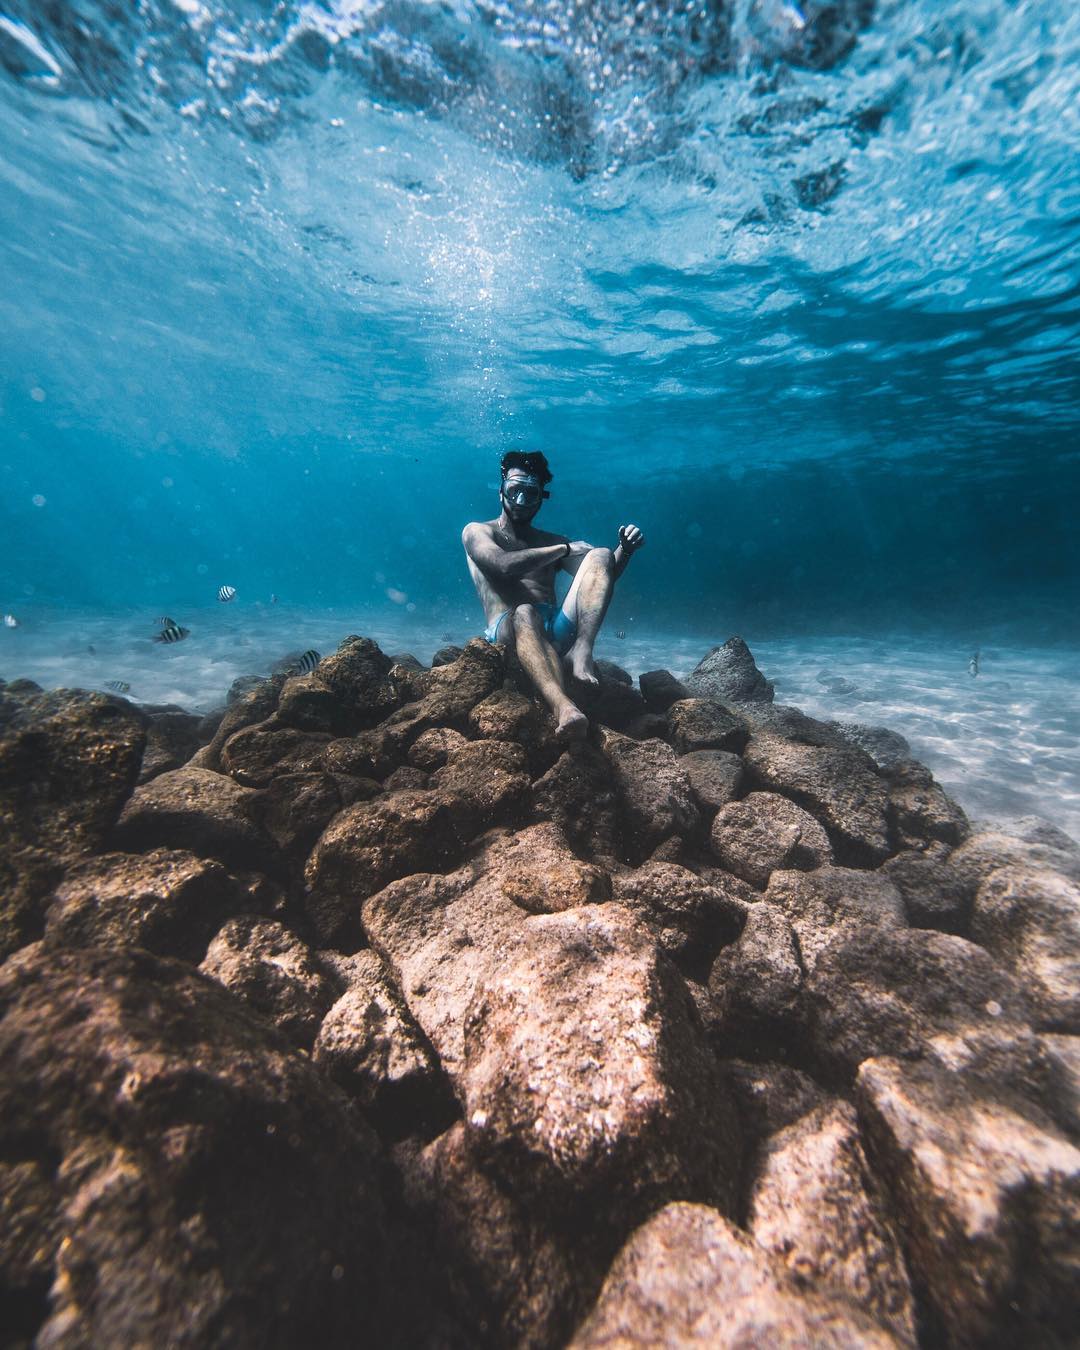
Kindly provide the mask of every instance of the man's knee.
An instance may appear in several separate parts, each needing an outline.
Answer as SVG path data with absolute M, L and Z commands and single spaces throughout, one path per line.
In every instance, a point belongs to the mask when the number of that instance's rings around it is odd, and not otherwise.
M 535 605 L 526 603 L 518 606 L 514 610 L 512 616 L 512 623 L 515 630 L 520 631 L 524 628 L 539 628 L 542 624 L 542 618 L 539 610 Z
M 605 547 L 593 547 L 584 560 L 594 567 L 610 572 L 614 567 L 614 553 L 612 549 Z

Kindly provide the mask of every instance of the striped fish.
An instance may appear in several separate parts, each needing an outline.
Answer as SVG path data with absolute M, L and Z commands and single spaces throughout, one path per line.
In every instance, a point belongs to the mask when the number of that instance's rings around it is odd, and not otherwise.
M 321 655 L 316 649 L 309 649 L 302 654 L 291 666 L 288 673 L 294 675 L 311 673 L 321 660 Z
M 229 585 L 222 585 L 218 590 L 217 594 L 219 601 L 225 603 L 231 601 L 236 595 L 236 588 Z
M 161 616 L 156 621 L 161 628 L 176 626 L 175 620 L 167 616 Z
M 190 630 L 175 624 L 171 624 L 163 629 L 159 634 L 154 635 L 153 640 L 160 643 L 175 643 L 183 640 L 188 636 Z
M 129 682 L 121 680 L 112 680 L 106 682 L 104 686 L 105 688 L 118 694 L 125 694 L 129 692 L 131 687 Z

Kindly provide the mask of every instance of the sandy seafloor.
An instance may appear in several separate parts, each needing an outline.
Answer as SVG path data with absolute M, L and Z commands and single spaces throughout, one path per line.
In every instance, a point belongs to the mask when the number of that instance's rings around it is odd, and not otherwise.
M 776 683 L 776 702 L 796 705 L 811 716 L 863 722 L 897 730 L 974 820 L 994 820 L 1036 815 L 1080 839 L 1080 654 L 1075 648 L 1030 649 L 998 644 L 982 649 L 979 676 L 969 675 L 970 646 L 918 638 L 805 637 L 759 640 L 748 630 L 743 634 L 764 674 Z M 313 647 L 326 656 L 351 632 L 375 638 L 387 653 L 411 652 L 426 663 L 438 647 L 477 635 L 479 625 L 459 614 L 433 621 L 420 613 L 327 609 L 315 612 L 279 604 L 179 612 L 168 615 L 192 630 L 187 640 L 172 646 L 153 643 L 157 615 L 129 611 L 107 615 L 37 609 L 21 613 L 19 629 L 0 628 L 0 679 L 31 678 L 43 686 L 100 689 L 110 680 L 129 681 L 132 700 L 206 711 L 220 704 L 234 677 L 265 673 L 287 653 Z M 727 632 L 711 637 L 643 630 L 639 624 L 620 641 L 609 626 L 602 632 L 596 655 L 615 660 L 633 675 L 662 667 L 684 677 Z M 835 695 L 819 680 L 820 675 L 840 677 L 855 686 L 855 692 Z

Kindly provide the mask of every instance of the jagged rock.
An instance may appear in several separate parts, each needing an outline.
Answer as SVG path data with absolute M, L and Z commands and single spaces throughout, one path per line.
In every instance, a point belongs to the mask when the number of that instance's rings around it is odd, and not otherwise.
M 391 1324 L 410 1311 L 407 1294 L 395 1308 L 372 1135 L 350 1114 L 342 1097 L 272 1032 L 263 1031 L 234 997 L 182 965 L 139 950 L 38 951 L 6 963 L 0 978 L 0 1163 L 23 1172 L 24 1185 L 5 1195 L 20 1208 L 6 1212 L 0 1261 L 8 1308 L 18 1307 L 25 1338 L 43 1346 L 194 1345 L 346 1344 L 362 1324 L 375 1342 L 387 1343 Z
M 458 1092 L 464 1057 L 463 1028 L 465 1014 L 477 985 L 489 973 L 504 967 L 523 935 L 527 915 L 504 894 L 500 873 L 477 877 L 475 868 L 468 866 L 448 875 L 411 875 L 393 883 L 363 903 L 363 923 L 369 942 L 385 963 L 410 1012 L 427 1037 Z
M 1075 1141 L 1080 1139 L 1080 1036 L 1050 1034 L 1039 1037 L 1040 1049 L 1050 1067 L 1053 1084 L 1048 1110 L 1060 1127 Z
M 812 971 L 822 952 L 833 943 L 858 939 L 859 935 L 907 926 L 903 903 L 898 891 L 886 875 L 846 868 L 824 867 L 812 873 L 796 871 L 776 871 L 770 878 L 767 900 L 779 906 L 791 922 L 798 936 L 800 957 L 807 971 Z
M 701 811 L 711 816 L 720 808 L 739 796 L 743 779 L 743 765 L 740 755 L 720 750 L 699 750 L 680 756 L 680 763 L 689 779 L 693 796 Z
M 416 676 L 418 698 L 407 703 L 386 720 L 386 729 L 409 743 L 431 727 L 449 727 L 464 733 L 469 733 L 469 716 L 473 709 L 503 684 L 505 670 L 502 650 L 483 639 L 471 639 L 454 662 L 433 668 L 423 676 Z
M 302 1049 L 310 1050 L 323 1018 L 337 997 L 337 988 L 311 950 L 281 923 L 250 914 L 228 920 L 211 942 L 199 969 L 244 1000 L 255 1013 L 276 1027 L 287 1040 Z
M 800 7 L 798 23 L 793 23 L 763 0 L 751 0 L 745 15 L 732 34 L 741 57 L 769 67 L 779 64 L 819 71 L 829 70 L 843 59 L 855 45 L 860 31 L 869 24 L 875 9 L 870 0 L 804 0 Z
M 405 756 L 405 750 L 400 738 L 382 726 L 349 737 L 333 739 L 326 744 L 320 759 L 320 767 L 333 774 L 341 774 L 382 782 L 401 764 Z
M 552 768 L 532 785 L 532 813 L 535 819 L 556 822 L 578 855 L 596 859 L 610 858 L 615 855 L 618 829 L 615 794 L 609 762 L 604 755 L 586 744 L 564 752 Z
M 1057 873 L 1009 866 L 992 873 L 978 890 L 972 918 L 972 936 L 1018 979 L 1032 1003 L 1036 1025 L 1045 1030 L 1080 1033 L 1080 886 Z
M 723 886 L 709 884 L 684 867 L 671 863 L 650 860 L 638 868 L 625 870 L 614 878 L 613 895 L 615 900 L 630 910 L 655 936 L 662 950 L 678 964 L 705 976 L 718 948 L 735 940 L 741 931 L 750 908 L 748 890 L 732 877 Z
M 545 1206 L 564 1207 L 569 1196 L 579 1205 L 587 1195 L 602 1201 L 613 1223 L 620 1214 L 631 1222 L 668 1198 L 705 1198 L 726 1209 L 732 1207 L 739 1152 L 737 1122 L 682 981 L 646 933 L 623 907 L 610 903 L 525 919 L 522 941 L 479 981 L 464 1020 L 464 1118 L 471 1146 L 483 1162 L 521 1193 L 526 1188 Z
M 324 732 L 334 735 L 342 735 L 351 729 L 349 715 L 338 696 L 317 672 L 286 678 L 282 686 L 274 717 L 274 723 L 299 730 Z
M 413 653 L 390 653 L 387 658 L 391 663 L 391 669 L 395 666 L 401 666 L 411 672 L 423 672 L 426 668 Z
M 666 714 L 647 712 L 634 718 L 623 726 L 623 733 L 637 740 L 664 739 L 668 736 L 668 726 Z
M 948 797 L 923 765 L 913 760 L 905 760 L 890 771 L 890 784 L 888 792 L 888 817 L 895 839 L 906 848 L 923 848 L 936 841 L 956 846 L 970 835 L 970 826 L 962 809 Z
M 612 731 L 601 728 L 600 743 L 616 793 L 622 819 L 622 842 L 627 855 L 637 857 L 647 855 L 656 844 L 671 834 L 692 832 L 699 823 L 699 816 L 691 795 L 689 781 L 671 747 L 659 740 L 638 742 Z
M 498 875 L 503 895 L 527 913 L 551 913 L 589 903 L 600 903 L 612 898 L 612 882 L 609 874 L 603 867 L 581 861 L 573 853 L 559 827 L 548 821 L 492 838 L 473 864 L 477 870 Z
M 761 1051 L 790 1039 L 801 1009 L 804 978 L 793 928 L 777 905 L 761 902 L 749 906 L 744 928 L 737 941 L 720 952 L 707 979 L 712 1006 L 708 1019 L 716 1040 L 730 1054 L 734 1046 L 751 1050 L 759 1057 Z
M 613 661 L 601 658 L 597 658 L 595 663 L 599 674 L 606 679 L 613 682 L 620 683 L 626 686 L 633 687 L 634 681 L 630 673 Z
M 110 852 L 70 866 L 56 891 L 46 917 L 45 936 L 49 946 L 142 947 L 158 954 L 196 962 L 202 959 L 211 937 L 225 918 L 244 906 L 245 892 L 221 864 L 181 850 L 157 849 L 141 855 Z
M 334 653 L 324 658 L 318 666 L 318 680 L 329 688 L 352 719 L 352 726 L 357 729 L 368 728 L 381 721 L 399 705 L 398 690 L 388 677 L 392 662 L 372 640 L 354 635 L 346 638 Z
M 741 1123 L 748 1164 L 746 1171 L 750 1177 L 756 1174 L 751 1154 L 771 1137 L 829 1100 L 825 1090 L 805 1073 L 788 1065 L 772 1062 L 744 1062 L 736 1059 L 725 1061 L 726 1077 Z
M 764 1150 L 749 1198 L 748 1227 L 755 1240 L 780 1260 L 797 1280 L 816 1291 L 845 1297 L 892 1333 L 899 1342 L 913 1346 L 916 1341 L 913 1296 L 896 1231 L 883 1206 L 864 1153 L 855 1112 L 848 1103 L 835 1100 L 819 1106 L 771 1138 Z
M 882 862 L 891 852 L 886 813 L 888 800 L 886 783 L 878 774 L 872 759 L 860 750 L 798 744 L 768 732 L 755 732 L 742 757 L 752 786 L 787 796 L 813 814 L 827 829 L 840 862 L 866 866 Z
M 168 772 L 137 788 L 121 813 L 110 842 L 115 849 L 140 853 L 163 847 L 186 848 L 202 857 L 215 858 L 227 865 L 273 873 L 281 868 L 277 845 L 255 821 L 257 793 L 220 774 L 190 766 Z
M 0 846 L 6 853 L 26 847 L 41 849 L 58 858 L 72 858 L 101 848 L 135 784 L 146 740 L 146 718 L 128 701 L 103 695 L 64 690 L 13 698 L 10 684 L 0 696 Z
M 408 760 L 411 765 L 428 773 L 446 764 L 450 754 L 468 743 L 467 739 L 460 733 L 446 728 L 432 728 L 418 736 L 408 750 Z
M 258 689 L 268 683 L 268 677 L 251 674 L 236 677 L 232 682 L 226 695 L 226 707 L 230 707 L 246 695 Z
M 847 1300 L 801 1289 L 777 1260 L 713 1209 L 699 1204 L 673 1203 L 665 1207 L 631 1236 L 616 1258 L 594 1307 L 567 1350 L 599 1350 L 610 1347 L 628 1350 L 736 1347 L 775 1347 L 780 1350 L 895 1350 L 896 1340 Z
M 424 771 L 409 765 L 403 765 L 396 769 L 388 775 L 383 784 L 383 788 L 387 793 L 408 790 L 426 790 L 432 786 L 431 775 Z
M 494 1182 L 478 1165 L 469 1148 L 463 1124 L 457 1123 L 423 1150 L 405 1171 L 407 1199 L 422 1214 L 425 1227 L 435 1229 L 441 1264 L 448 1268 L 456 1303 L 472 1326 L 485 1327 L 492 1343 L 536 1350 L 563 1344 L 585 1306 L 585 1294 L 594 1290 L 602 1274 L 591 1269 L 595 1261 L 574 1215 L 561 1225 L 553 1216 L 536 1214 L 531 1206 Z
M 670 743 L 680 756 L 696 751 L 709 750 L 721 750 L 739 754 L 747 743 L 749 732 L 745 722 L 713 698 L 691 698 L 672 703 L 667 711 Z
M 175 706 L 144 706 L 141 710 L 148 720 L 146 745 L 140 767 L 138 783 L 148 782 L 160 773 L 181 767 L 196 753 L 202 744 L 201 728 L 202 718 Z
M 940 854 L 918 851 L 904 851 L 885 861 L 880 870 L 898 889 L 902 897 L 908 922 L 914 927 L 930 928 L 965 936 L 969 928 L 972 897 L 960 873 Z
M 362 944 L 360 908 L 363 901 L 397 878 L 453 864 L 461 855 L 466 841 L 461 829 L 462 804 L 457 795 L 440 790 L 394 792 L 340 811 L 315 845 L 305 870 L 305 909 L 320 945 L 354 950 Z
M 440 648 L 432 655 L 431 668 L 435 668 L 452 664 L 458 660 L 464 649 L 458 645 L 448 644 Z
M 847 721 L 837 721 L 834 726 L 851 743 L 871 756 L 880 770 L 890 772 L 911 757 L 910 746 L 903 736 L 888 728 Z
M 1011 834 L 997 828 L 979 829 L 949 855 L 949 865 L 972 901 L 980 886 L 995 871 L 1001 868 L 1015 866 L 1030 869 L 1049 869 L 1062 874 L 1073 882 L 1080 883 L 1080 846 L 1062 832 L 1044 822 L 1030 818 L 1016 822 L 1019 833 Z
M 387 978 L 381 962 L 374 952 L 363 950 L 350 957 L 349 987 L 333 1004 L 321 1022 L 312 1052 L 313 1060 L 363 1106 L 367 1116 L 385 1137 L 399 1138 L 412 1134 L 432 1135 L 449 1126 L 458 1109 L 432 1049 Z
M 286 855 L 302 861 L 337 812 L 359 801 L 370 800 L 381 792 L 378 784 L 372 780 L 317 772 L 285 773 L 274 778 L 251 806 L 257 819 Z
M 275 711 L 283 680 L 280 676 L 269 680 L 260 680 L 254 687 L 231 702 L 218 722 L 210 740 L 188 761 L 187 767 L 205 769 L 217 772 L 221 770 L 221 751 L 226 741 L 240 729 L 267 720 Z
M 513 690 L 498 689 L 474 707 L 468 716 L 469 725 L 475 734 L 483 738 L 517 743 L 525 751 L 532 773 L 539 774 L 550 768 L 560 753 L 550 718 L 546 717 L 532 700 Z
M 24 848 L 0 853 L 0 961 L 41 936 L 50 892 L 63 875 L 63 863 L 56 857 L 40 849 Z
M 1030 1098 L 1020 1108 L 990 1080 L 932 1062 L 904 1064 L 893 1058 L 873 1058 L 862 1064 L 856 1082 L 857 1104 L 878 1175 L 888 1184 L 899 1217 L 912 1274 L 928 1298 L 952 1345 L 1031 1345 L 1063 1348 L 1074 1342 L 1076 1327 L 1077 1253 L 1080 1248 L 1080 1153 Z
M 330 742 L 329 733 L 304 731 L 270 722 L 263 722 L 246 727 L 232 734 L 225 742 L 220 753 L 221 769 L 242 786 L 256 788 L 266 787 L 278 776 L 284 774 L 310 773 L 320 768 L 325 750 Z
M 774 695 L 773 685 L 759 671 L 748 647 L 740 636 L 731 638 L 721 646 L 713 647 L 684 682 L 694 695 L 715 698 L 724 703 L 772 703 Z
M 1030 1011 L 1019 985 L 980 947 L 961 938 L 921 929 L 867 928 L 843 944 L 833 944 L 822 952 L 807 979 L 810 1040 L 819 1062 L 842 1078 L 853 1074 L 863 1060 L 875 1056 L 918 1057 L 934 1036 L 969 1029 L 1026 1028 Z
M 784 869 L 812 869 L 829 865 L 832 861 L 832 850 L 824 830 L 814 817 L 784 797 L 769 792 L 752 792 L 742 800 L 722 806 L 714 817 L 710 838 L 711 849 L 724 868 L 759 889 L 764 889 L 774 871 Z
M 692 697 L 691 690 L 666 670 L 658 670 L 643 673 L 639 678 L 639 686 L 647 708 L 653 713 L 666 713 L 672 704 Z
M 481 740 L 467 743 L 450 752 L 446 765 L 432 773 L 431 781 L 434 786 L 457 794 L 471 805 L 477 819 L 487 825 L 516 820 L 523 813 L 531 784 L 526 771 L 526 756 L 522 747 L 510 741 Z
M 613 677 L 603 670 L 604 663 L 598 661 L 599 686 L 582 685 L 571 679 L 568 691 L 573 699 L 593 724 L 602 728 L 621 730 L 628 726 L 645 712 L 645 704 L 640 694 L 632 683 L 618 677 Z

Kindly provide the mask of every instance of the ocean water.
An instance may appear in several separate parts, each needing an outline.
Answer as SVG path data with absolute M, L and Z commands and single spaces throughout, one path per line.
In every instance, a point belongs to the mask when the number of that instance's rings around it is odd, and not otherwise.
M 191 0 L 0 0 L 0 607 L 21 625 L 0 630 L 0 677 L 91 687 L 125 679 L 134 698 L 212 707 L 237 674 L 264 671 L 283 654 L 361 632 L 422 657 L 483 627 L 460 547 L 462 524 L 497 514 L 498 458 L 510 445 L 545 449 L 556 475 L 538 524 L 606 545 L 632 520 L 648 541 L 621 580 L 598 652 L 630 668 L 688 671 L 712 644 L 742 633 L 784 700 L 816 714 L 894 726 L 974 816 L 1037 814 L 1080 835 L 1080 531 L 1080 10 L 1068 0 L 590 0 L 236 0 L 228 5 Z M 163 614 L 192 629 L 175 648 L 150 641 Z M 821 676 L 847 679 L 854 692 L 832 694 Z

